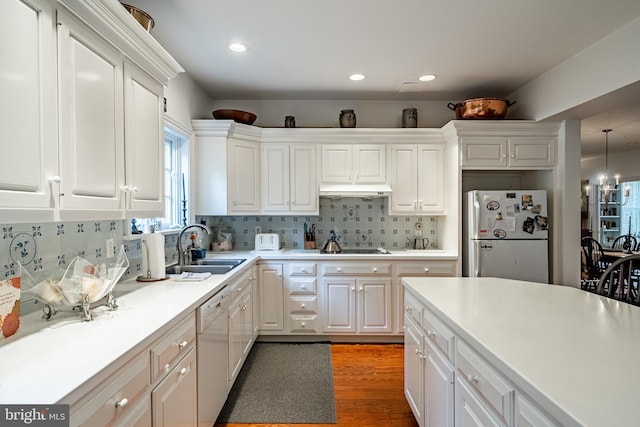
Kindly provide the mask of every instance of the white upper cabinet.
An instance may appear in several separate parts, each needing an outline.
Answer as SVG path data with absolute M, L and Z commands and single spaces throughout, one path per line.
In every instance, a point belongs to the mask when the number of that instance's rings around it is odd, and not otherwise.
M 15 161 L 6 161 L 0 176 L 0 221 L 5 222 L 21 222 L 63 220 L 118 219 L 134 215 L 156 216 L 163 214 L 163 186 L 162 102 L 164 83 L 183 70 L 127 12 L 118 2 L 57 2 L 41 0 L 6 0 L 0 4 L 5 39 L 13 41 L 3 46 L 0 68 L 0 85 L 8 102 L 0 104 L 0 112 L 7 123 L 4 142 L 0 143 Z
M 164 190 L 163 107 L 163 86 L 130 62 L 125 62 L 124 74 L 125 118 L 126 204 L 126 217 L 164 217 Z
M 328 184 L 377 183 L 386 183 L 386 167 L 385 144 L 325 144 L 320 146 L 321 179 L 321 183 Z
M 229 142 L 228 206 L 230 213 L 234 214 L 255 213 L 260 213 L 260 148 L 259 144 L 255 142 L 232 139 Z
M 445 173 L 444 150 L 444 144 L 395 144 L 389 146 L 390 168 L 390 176 L 389 180 L 393 191 L 390 197 L 389 214 L 403 214 L 436 215 L 445 214 L 444 191 Z
M 315 145 L 303 144 L 263 144 L 262 149 L 262 194 L 263 212 L 273 214 L 303 213 L 318 214 L 318 200 L 316 176 L 316 164 Z
M 9 222 L 18 219 L 25 221 L 36 221 L 53 220 L 55 204 L 50 188 L 57 186 L 57 139 L 51 137 L 57 135 L 56 112 L 56 76 L 54 47 L 55 41 L 55 30 L 54 11 L 51 2 L 43 0 L 5 0 L 0 3 L 3 41 L 0 65 L 0 89 L 2 93 L 0 108 L 3 125 L 3 136 L 0 147 L 5 156 L 0 173 L 0 222 Z
M 554 166 L 556 141 L 554 137 L 480 137 L 470 136 L 462 138 L 460 142 L 461 154 L 461 166 L 468 169 L 479 168 L 546 168 Z
M 124 60 L 122 54 L 89 28 L 65 11 L 58 10 L 58 41 L 60 96 L 64 102 L 60 102 L 60 198 L 61 218 L 65 219 L 75 211 L 84 209 L 101 210 L 101 219 L 122 217 L 124 186 L 124 137 L 123 68 Z

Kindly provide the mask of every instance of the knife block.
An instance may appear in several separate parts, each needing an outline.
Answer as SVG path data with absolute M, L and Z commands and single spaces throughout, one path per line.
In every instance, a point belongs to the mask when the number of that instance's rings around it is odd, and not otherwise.
M 304 241 L 304 249 L 316 249 L 316 242 L 314 241 Z

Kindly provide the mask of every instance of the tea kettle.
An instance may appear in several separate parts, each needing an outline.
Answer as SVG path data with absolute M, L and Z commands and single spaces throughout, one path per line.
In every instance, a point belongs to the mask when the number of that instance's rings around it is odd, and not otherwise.
M 330 239 L 327 240 L 324 245 L 321 251 L 321 253 L 341 253 L 342 251 L 340 246 L 336 240 L 336 235 L 333 229 L 330 232 Z
M 428 238 L 416 238 L 412 241 L 411 239 L 407 238 L 407 239 L 412 245 L 414 250 L 415 249 L 420 250 L 428 248 L 429 240 Z

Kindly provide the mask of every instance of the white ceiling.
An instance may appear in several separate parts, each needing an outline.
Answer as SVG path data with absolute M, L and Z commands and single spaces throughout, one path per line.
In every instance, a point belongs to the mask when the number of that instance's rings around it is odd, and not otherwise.
M 541 74 L 640 16 L 640 0 L 484 0 L 480 1 L 420 0 L 322 0 L 247 0 L 239 2 L 212 0 L 124 0 L 150 14 L 157 24 L 150 32 L 203 88 L 215 99 L 341 99 L 364 100 L 440 100 L 445 103 L 483 96 L 505 97 Z M 604 147 L 603 128 L 614 128 L 609 137 L 611 151 L 622 149 L 640 141 L 640 84 L 602 102 L 574 110 L 568 117 L 582 119 L 583 155 L 598 154 Z M 432 82 L 420 84 L 418 92 L 398 92 L 403 83 L 415 83 L 418 76 L 426 73 L 436 74 L 438 78 Z M 249 44 L 249 51 L 241 55 L 228 52 L 225 44 L 234 39 Z M 364 81 L 352 82 L 346 77 L 355 72 L 367 75 Z

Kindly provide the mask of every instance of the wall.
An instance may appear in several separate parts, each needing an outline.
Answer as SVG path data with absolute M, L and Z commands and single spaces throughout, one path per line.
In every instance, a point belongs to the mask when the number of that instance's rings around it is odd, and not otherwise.
M 175 78 L 171 80 L 165 90 L 165 97 L 167 100 L 167 108 L 166 115 L 186 129 L 191 129 L 191 119 L 201 117 L 212 118 L 211 114 L 213 102 L 209 96 L 185 73 L 181 73 Z
M 234 250 L 254 250 L 255 227 L 260 225 L 262 233 L 276 233 L 280 235 L 281 247 L 289 249 L 304 249 L 303 226 L 306 222 L 309 228 L 314 223 L 316 227 L 316 242 L 319 250 L 328 237 L 332 228 L 337 233 L 339 245 L 344 248 L 370 247 L 368 248 L 384 247 L 390 250 L 411 248 L 409 240 L 414 238 L 416 223 L 421 223 L 423 236 L 429 239 L 429 247 L 434 248 L 441 247 L 438 238 L 438 217 L 416 216 L 388 216 L 388 198 L 365 200 L 354 198 L 345 198 L 338 201 L 320 197 L 320 216 L 239 216 L 217 217 L 209 216 L 197 217 L 198 222 L 203 221 L 212 228 L 214 239 L 218 231 L 232 231 Z

